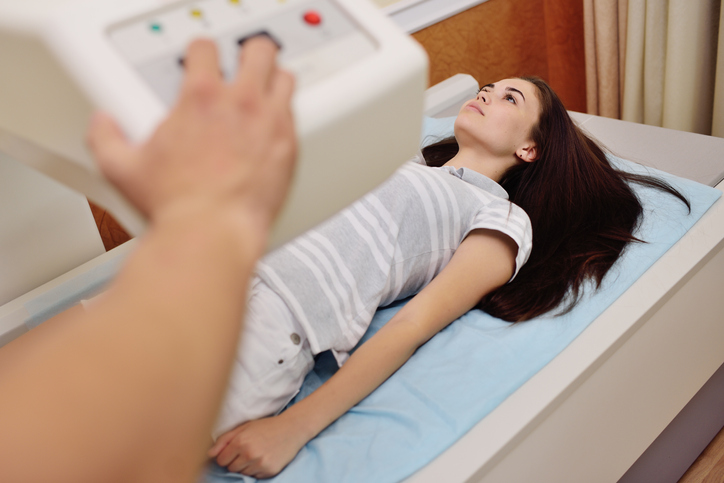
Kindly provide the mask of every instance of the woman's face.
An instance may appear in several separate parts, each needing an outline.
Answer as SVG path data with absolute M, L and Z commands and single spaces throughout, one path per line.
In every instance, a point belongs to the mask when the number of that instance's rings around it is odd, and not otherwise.
M 507 79 L 485 86 L 481 89 L 476 98 L 466 102 L 460 111 L 455 123 L 455 135 L 461 149 L 468 147 L 497 156 L 514 155 L 521 158 L 520 150 L 533 142 L 530 137 L 531 130 L 538 122 L 541 108 L 535 85 L 522 79 Z

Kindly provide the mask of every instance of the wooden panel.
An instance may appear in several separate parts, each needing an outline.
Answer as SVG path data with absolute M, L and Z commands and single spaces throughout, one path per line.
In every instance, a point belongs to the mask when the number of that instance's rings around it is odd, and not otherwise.
M 585 71 L 583 43 L 583 6 L 581 0 L 490 0 L 412 35 L 426 48 L 431 60 L 430 85 L 434 84 L 457 73 L 467 73 L 472 75 L 482 84 L 514 76 L 536 75 L 548 81 L 569 109 L 585 111 Z
M 469 73 L 481 83 L 493 82 L 508 77 L 534 74 L 547 77 L 545 31 L 541 28 L 544 18 L 543 0 L 490 0 L 412 35 L 427 49 L 431 62 L 430 84 L 434 84 L 457 73 Z
M 108 251 L 122 244 L 131 239 L 130 235 L 126 232 L 120 224 L 106 211 L 93 203 L 89 202 L 93 215 L 106 251 Z
M 724 428 L 707 447 L 683 476 L 678 483 L 715 483 L 724 481 Z
M 581 112 L 587 112 L 586 102 L 585 63 L 583 9 L 583 2 L 579 0 L 544 0 L 546 41 L 548 65 L 548 75 L 546 79 L 554 90 L 558 93 L 565 106 L 570 110 Z

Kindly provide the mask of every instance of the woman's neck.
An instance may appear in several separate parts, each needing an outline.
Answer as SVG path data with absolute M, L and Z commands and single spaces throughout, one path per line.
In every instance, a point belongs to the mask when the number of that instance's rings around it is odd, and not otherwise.
M 511 166 L 510 160 L 506 159 L 502 159 L 495 157 L 489 157 L 481 156 L 480 153 L 462 148 L 457 154 L 444 165 L 459 168 L 465 167 L 484 175 L 496 182 L 500 182 L 503 175 Z

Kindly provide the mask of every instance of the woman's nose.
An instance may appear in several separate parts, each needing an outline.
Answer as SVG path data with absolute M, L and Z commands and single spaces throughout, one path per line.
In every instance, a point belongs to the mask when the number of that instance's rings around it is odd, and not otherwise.
M 486 92 L 481 90 L 478 94 L 478 100 L 482 101 L 485 104 L 487 104 L 490 98 L 490 97 L 489 93 Z

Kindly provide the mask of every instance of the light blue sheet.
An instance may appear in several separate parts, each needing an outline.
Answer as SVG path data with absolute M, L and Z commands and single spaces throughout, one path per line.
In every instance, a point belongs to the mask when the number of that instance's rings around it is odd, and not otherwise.
M 666 179 L 688 197 L 693 211 L 688 215 L 683 204 L 673 197 L 648 188 L 635 187 L 644 205 L 645 219 L 637 235 L 648 243 L 631 245 L 604 280 L 602 288 L 584 299 L 572 312 L 560 317 L 546 317 L 516 325 L 497 320 L 478 310 L 473 310 L 456 321 L 419 349 L 407 363 L 375 392 L 329 427 L 307 445 L 281 474 L 269 481 L 276 483 L 394 482 L 409 476 L 445 450 L 559 353 L 661 256 L 702 216 L 721 194 L 718 190 L 618 159 L 611 159 L 625 169 L 656 175 Z M 298 398 L 304 397 L 333 373 L 335 366 L 332 357 L 322 356 L 308 377 Z M 256 480 L 229 473 L 211 464 L 204 480 L 213 483 Z M 369 337 L 393 316 L 403 303 L 398 303 L 378 311 L 365 338 Z M 424 136 L 451 129 L 452 120 L 428 120 Z

